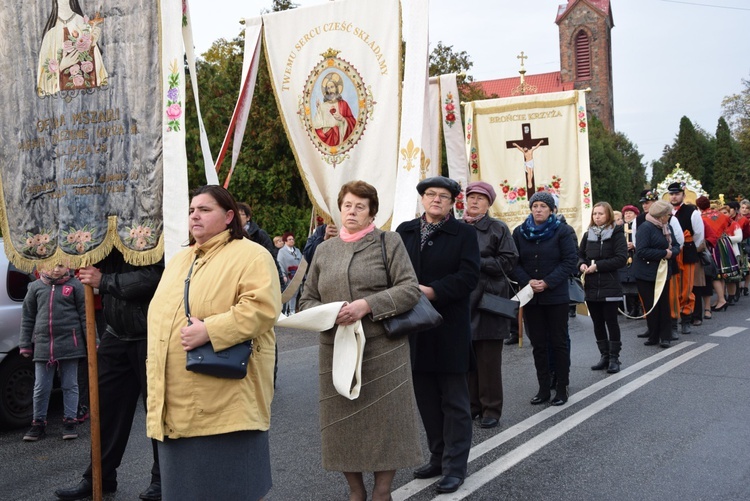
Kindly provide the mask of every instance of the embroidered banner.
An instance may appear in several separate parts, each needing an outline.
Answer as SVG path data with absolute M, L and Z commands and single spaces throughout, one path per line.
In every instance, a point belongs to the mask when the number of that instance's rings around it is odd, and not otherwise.
M 471 181 L 482 180 L 492 184 L 498 195 L 490 212 L 502 220 L 512 229 L 523 221 L 530 213 L 528 201 L 534 191 L 545 190 L 559 196 L 559 211 L 581 237 L 584 223 L 588 227 L 592 205 L 588 147 L 588 127 L 586 115 L 585 93 L 581 91 L 569 91 L 471 102 L 466 104 L 466 147 Z
M 0 128 L 0 214 L 6 254 L 17 267 L 27 270 L 44 261 L 59 261 L 75 267 L 100 261 L 115 245 L 132 264 L 151 264 L 163 256 L 162 179 L 166 157 L 186 176 L 184 148 L 184 91 L 182 35 L 183 3 L 179 0 L 121 2 L 106 7 L 89 0 L 31 2 L 8 0 L 0 12 L 0 28 L 6 33 L 16 33 L 23 43 L 0 42 L 0 65 L 13 69 L 0 91 L 4 127 Z M 163 17 L 170 25 L 160 26 Z
M 400 9 L 398 0 L 342 0 L 317 6 L 288 10 L 263 16 L 265 47 L 273 84 L 283 121 L 308 193 L 317 211 L 340 224 L 337 197 L 341 186 L 351 180 L 363 180 L 377 187 L 380 202 L 380 210 L 374 223 L 382 227 L 390 218 L 394 200 L 395 175 L 398 156 L 400 77 Z

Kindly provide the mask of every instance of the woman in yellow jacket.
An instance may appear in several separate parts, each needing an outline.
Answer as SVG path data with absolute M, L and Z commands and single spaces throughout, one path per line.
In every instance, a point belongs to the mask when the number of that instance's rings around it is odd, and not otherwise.
M 266 249 L 242 237 L 243 233 L 236 203 L 228 191 L 218 186 L 204 186 L 193 193 L 190 205 L 189 225 L 192 246 L 170 259 L 149 308 L 147 376 L 148 382 L 147 434 L 158 441 L 164 500 L 191 499 L 260 499 L 271 489 L 271 473 L 268 434 L 273 387 L 275 337 L 273 327 L 281 308 L 280 287 L 275 263 Z M 186 352 L 209 342 L 219 351 L 251 339 L 253 343 L 253 352 L 245 379 L 226 379 L 186 371 Z M 187 322 L 183 297 L 186 278 L 193 263 L 189 292 L 191 326 Z

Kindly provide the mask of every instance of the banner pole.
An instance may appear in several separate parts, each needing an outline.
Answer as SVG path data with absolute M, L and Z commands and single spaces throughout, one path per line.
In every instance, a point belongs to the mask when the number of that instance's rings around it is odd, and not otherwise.
M 90 406 L 91 463 L 92 469 L 92 495 L 94 501 L 102 501 L 102 492 L 103 487 L 102 480 L 99 402 L 98 368 L 94 295 L 93 288 L 89 285 L 84 285 L 85 291 L 86 329 Z

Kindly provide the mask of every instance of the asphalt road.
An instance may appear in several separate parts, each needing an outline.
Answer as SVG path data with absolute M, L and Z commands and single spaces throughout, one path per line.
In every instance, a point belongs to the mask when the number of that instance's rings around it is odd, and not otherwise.
M 750 500 L 750 363 L 750 298 L 742 298 L 739 304 L 719 313 L 669 348 L 647 347 L 635 335 L 645 330 L 645 322 L 621 319 L 624 346 L 621 356 L 623 371 L 616 376 L 588 369 L 598 358 L 589 318 L 580 315 L 570 321 L 572 352 L 570 402 L 563 407 L 531 406 L 527 401 L 536 393 L 536 382 L 528 339 L 522 347 L 505 347 L 503 358 L 505 404 L 500 426 L 488 431 L 475 426 L 467 481 L 455 495 L 436 495 L 432 481 L 415 481 L 407 469 L 396 473 L 393 500 L 529 500 Z M 278 333 L 280 360 L 278 387 L 272 409 L 271 447 L 274 486 L 267 500 L 346 500 L 347 492 L 342 474 L 324 471 L 321 466 L 317 398 L 317 334 L 282 329 Z M 0 431 L 0 500 L 54 500 L 54 488 L 76 484 L 88 462 L 88 424 L 82 426 L 79 440 L 61 440 L 61 399 L 58 393 L 53 400 L 47 437 L 35 444 L 21 441 L 25 429 Z M 149 484 L 150 446 L 144 432 L 144 414 L 140 408 L 120 471 L 118 492 L 104 499 L 133 500 Z

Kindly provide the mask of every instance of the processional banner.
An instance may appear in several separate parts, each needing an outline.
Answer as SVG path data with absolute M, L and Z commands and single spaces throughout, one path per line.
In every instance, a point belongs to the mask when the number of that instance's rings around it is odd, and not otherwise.
M 395 175 L 398 158 L 400 78 L 400 9 L 398 0 L 342 0 L 311 7 L 295 9 L 263 15 L 265 47 L 272 80 L 283 122 L 309 195 L 318 213 L 340 223 L 337 196 L 341 186 L 352 180 L 363 180 L 377 187 L 381 210 L 374 221 L 377 226 L 383 226 L 390 218 L 394 201 Z
M 169 170 L 173 185 L 187 187 L 184 133 L 184 91 L 182 30 L 185 4 L 179 0 L 134 0 L 107 6 L 88 0 L 31 2 L 8 0 L 0 12 L 0 30 L 17 35 L 0 43 L 0 65 L 12 69 L 0 91 L 4 127 L 0 128 L 0 213 L 6 253 L 15 265 L 28 271 L 41 262 L 63 262 L 74 268 L 100 261 L 115 245 L 132 264 L 152 264 L 164 254 L 163 175 Z M 181 217 L 184 222 L 173 226 L 178 233 L 186 228 L 187 201 L 178 199 L 172 207 L 184 207 Z
M 588 125 L 586 113 L 585 95 L 583 91 L 570 91 L 469 102 L 465 107 L 466 124 L 465 141 L 471 180 L 481 180 L 491 184 L 498 195 L 490 213 L 506 222 L 512 230 L 530 214 L 528 202 L 533 192 L 546 190 L 559 198 L 559 211 L 580 237 L 584 225 L 588 226 L 592 205 L 588 144 Z

